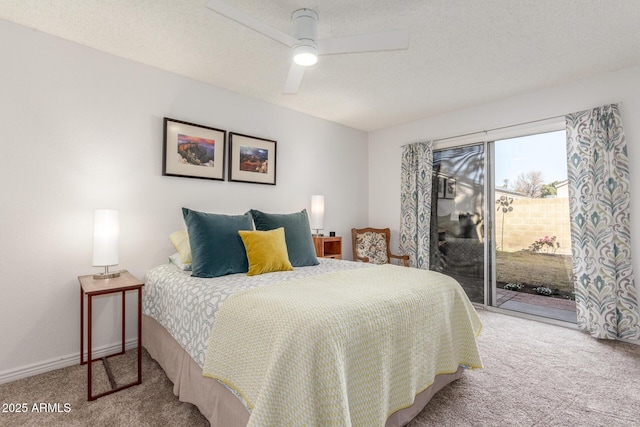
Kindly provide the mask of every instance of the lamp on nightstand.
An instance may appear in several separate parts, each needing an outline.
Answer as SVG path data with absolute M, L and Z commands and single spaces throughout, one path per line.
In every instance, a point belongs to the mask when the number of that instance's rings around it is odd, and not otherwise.
M 94 213 L 93 255 L 92 265 L 95 267 L 104 267 L 104 273 L 93 275 L 94 279 L 105 279 L 118 277 L 121 272 L 110 272 L 109 267 L 118 264 L 119 225 L 119 211 L 110 209 L 97 209 Z
M 319 236 L 322 235 L 318 232 L 324 228 L 323 220 L 324 221 L 324 195 L 313 195 L 311 201 L 311 212 L 310 225 L 311 229 L 316 231 L 315 235 Z

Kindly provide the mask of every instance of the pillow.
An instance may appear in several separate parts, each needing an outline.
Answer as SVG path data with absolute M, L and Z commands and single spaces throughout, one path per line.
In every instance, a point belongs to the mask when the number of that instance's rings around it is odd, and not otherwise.
M 199 212 L 185 208 L 182 208 L 184 219 L 187 226 L 192 256 L 192 277 L 208 278 L 222 276 L 228 274 L 248 272 L 248 265 L 246 254 L 242 240 L 238 234 L 238 230 L 254 230 L 250 213 L 234 216 Z
M 267 231 L 238 231 L 245 247 L 249 266 L 247 275 L 250 276 L 279 271 L 291 271 L 293 268 L 288 257 L 284 228 L 282 227 L 276 229 Z
M 180 257 L 180 261 L 184 264 L 190 264 L 192 261 L 192 257 L 190 244 L 187 230 L 181 230 L 173 233 L 169 236 L 169 239 L 175 248 L 178 253 Z
M 184 264 L 181 260 L 179 253 L 176 253 L 170 256 L 169 257 L 169 262 L 173 264 L 181 270 L 186 271 L 191 271 L 192 269 L 192 264 L 190 263 Z
M 310 228 L 306 208 L 300 212 L 289 214 L 270 214 L 255 210 L 250 211 L 255 223 L 256 230 L 266 231 L 281 227 L 284 227 L 286 245 L 288 253 L 289 259 L 293 267 L 311 266 L 319 264 L 316 254 Z

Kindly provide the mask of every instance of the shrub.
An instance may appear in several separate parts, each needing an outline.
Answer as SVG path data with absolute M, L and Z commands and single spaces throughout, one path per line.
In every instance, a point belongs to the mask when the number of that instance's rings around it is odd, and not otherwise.
M 555 253 L 560 246 L 559 242 L 556 241 L 556 236 L 549 237 L 548 235 L 543 238 L 541 238 L 535 241 L 529 246 L 528 250 L 532 252 L 539 252 L 543 250 L 548 253 Z
M 538 287 L 534 289 L 538 294 L 539 294 L 547 296 L 553 295 L 554 291 L 551 289 L 547 287 Z
M 522 284 L 516 283 L 508 283 L 503 286 L 503 289 L 508 290 L 514 291 L 518 291 L 522 290 L 523 286 Z

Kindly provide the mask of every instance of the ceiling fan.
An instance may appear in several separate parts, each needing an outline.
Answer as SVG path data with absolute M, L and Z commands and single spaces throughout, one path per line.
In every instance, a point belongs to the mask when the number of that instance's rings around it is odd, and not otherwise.
M 318 62 L 318 55 L 325 55 L 407 49 L 409 41 L 408 32 L 401 30 L 317 40 L 317 26 L 318 16 L 316 12 L 310 9 L 298 9 L 291 14 L 295 29 L 293 36 L 272 27 L 220 0 L 210 0 L 206 3 L 208 8 L 293 49 L 293 61 L 282 92 L 288 94 L 295 94 L 300 86 L 306 67 L 314 65 Z

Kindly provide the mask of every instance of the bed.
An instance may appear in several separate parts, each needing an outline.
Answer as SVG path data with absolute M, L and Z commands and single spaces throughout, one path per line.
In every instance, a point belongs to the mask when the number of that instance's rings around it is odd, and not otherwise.
M 390 265 L 379 266 L 365 263 L 310 257 L 302 261 L 291 251 L 303 238 L 284 246 L 284 227 L 261 234 L 257 231 L 240 231 L 249 263 L 248 272 L 222 274 L 214 277 L 193 277 L 203 275 L 183 270 L 175 261 L 152 269 L 146 275 L 143 302 L 143 345 L 166 372 L 180 400 L 195 404 L 213 426 L 402 426 L 411 421 L 439 389 L 462 377 L 464 370 L 482 367 L 476 339 L 482 328 L 477 314 L 459 284 L 453 279 L 440 273 Z M 252 242 L 246 236 L 272 239 L 274 232 L 283 241 L 281 245 L 269 246 L 268 254 L 284 251 L 284 264 L 274 268 L 272 261 L 267 271 L 255 271 Z M 199 247 L 196 230 L 189 228 L 192 250 Z M 296 231 L 290 228 L 286 232 L 292 238 Z M 208 237 L 221 235 L 219 229 Z

